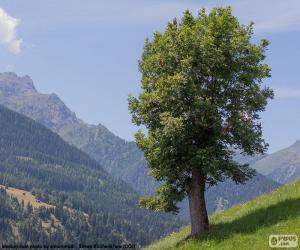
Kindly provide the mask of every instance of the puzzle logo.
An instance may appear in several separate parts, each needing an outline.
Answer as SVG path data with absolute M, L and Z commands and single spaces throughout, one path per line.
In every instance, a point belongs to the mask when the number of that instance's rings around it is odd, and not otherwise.
M 298 237 L 295 235 L 270 235 L 269 238 L 269 246 L 272 248 L 296 248 L 298 245 Z

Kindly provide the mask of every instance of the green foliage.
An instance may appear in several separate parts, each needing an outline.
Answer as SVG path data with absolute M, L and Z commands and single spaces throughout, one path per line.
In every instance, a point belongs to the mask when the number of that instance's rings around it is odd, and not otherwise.
M 186 240 L 190 230 L 188 226 L 177 232 L 172 234 L 145 249 L 150 250 L 185 249 L 194 250 L 198 249 L 217 250 L 221 249 L 225 250 L 240 249 L 250 250 L 263 249 L 270 249 L 268 242 L 269 236 L 273 234 L 287 234 L 300 235 L 300 180 L 282 187 L 271 193 L 262 195 L 251 201 L 236 206 L 223 212 L 218 213 L 210 217 L 211 225 L 211 231 L 195 240 Z
M 60 137 L 43 126 L 24 116 L 0 106 L 0 184 L 30 191 L 41 201 L 56 206 L 55 211 L 36 211 L 31 206 L 16 208 L 1 205 L 11 202 L 6 198 L 2 198 L 7 201 L 0 204 L 0 221 L 3 225 L 0 229 L 0 234 L 10 235 L 9 240 L 13 237 L 12 228 L 18 231 L 19 242 L 27 242 L 36 243 L 40 242 L 65 243 L 87 243 L 91 244 L 104 242 L 119 244 L 129 242 L 139 245 L 144 245 L 179 227 L 181 223 L 175 218 L 169 215 L 152 213 L 138 208 L 138 195 L 123 181 L 113 178 L 103 170 L 101 166 L 86 154 L 65 142 Z M 51 235 L 39 227 L 40 222 L 49 220 L 49 212 L 59 220 L 61 225 L 52 227 L 53 231 Z M 13 218 L 9 217 L 10 212 L 18 214 Z
M 267 146 L 262 137 L 262 132 L 258 113 L 264 110 L 268 99 L 274 97 L 271 89 L 261 87 L 262 79 L 270 76 L 270 70 L 268 65 L 262 63 L 265 57 L 265 52 L 268 42 L 264 39 L 258 44 L 252 44 L 251 39 L 253 31 L 252 24 L 245 26 L 240 24 L 229 8 L 215 8 L 207 15 L 204 10 L 200 10 L 196 18 L 187 10 L 180 22 L 174 21 L 168 24 L 163 33 L 156 32 L 152 40 L 147 39 L 144 48 L 139 67 L 142 77 L 141 83 L 142 91 L 138 98 L 129 96 L 129 109 L 132 114 L 132 122 L 138 125 L 144 125 L 147 129 L 147 136 L 140 131 L 136 135 L 136 143 L 144 152 L 149 165 L 151 175 L 157 180 L 164 182 L 157 192 L 159 197 L 142 199 L 140 204 L 145 207 L 177 212 L 176 204 L 184 198 L 187 186 L 193 169 L 197 170 L 205 178 L 207 185 L 213 185 L 228 178 L 232 179 L 237 183 L 243 183 L 254 175 L 254 171 L 245 164 L 239 164 L 232 159 L 233 149 L 237 149 L 247 154 L 263 153 Z

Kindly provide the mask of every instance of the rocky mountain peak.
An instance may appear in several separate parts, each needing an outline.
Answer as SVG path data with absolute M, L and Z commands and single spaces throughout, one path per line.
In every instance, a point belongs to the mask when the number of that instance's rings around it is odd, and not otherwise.
M 0 73 L 0 91 L 5 94 L 8 95 L 17 95 L 22 94 L 26 92 L 37 92 L 37 91 L 31 78 L 27 75 L 23 76 L 19 76 L 13 72 L 6 72 L 4 73 Z
M 35 120 L 56 132 L 60 130 L 64 126 L 76 123 L 78 122 L 76 115 L 68 108 L 56 94 L 40 94 L 35 88 L 32 79 L 28 76 L 19 76 L 12 72 L 9 72 L 0 74 L 0 104 L 1 104 L 13 110 L 23 114 Z

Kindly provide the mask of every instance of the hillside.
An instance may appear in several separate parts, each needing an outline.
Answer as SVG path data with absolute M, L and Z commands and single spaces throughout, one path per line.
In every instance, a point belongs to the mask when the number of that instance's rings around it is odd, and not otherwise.
M 292 234 L 300 237 L 300 180 L 282 187 L 277 190 L 267 194 L 262 195 L 251 201 L 233 207 L 223 212 L 218 213 L 210 217 L 211 227 L 210 232 L 195 240 L 185 240 L 190 231 L 190 227 L 185 227 L 179 232 L 173 233 L 164 239 L 146 248 L 148 250 L 181 249 L 213 249 L 217 250 L 248 249 L 270 249 L 269 244 L 269 235 L 278 234 Z
M 19 203 L 17 199 L 9 194 L 4 188 L 0 188 L 0 241 L 2 244 L 20 242 L 20 241 L 27 242 L 43 242 L 48 243 L 48 240 L 56 240 L 60 243 L 59 237 L 58 233 L 62 233 L 60 229 L 58 229 L 61 225 L 53 214 L 50 213 L 50 210 L 41 207 L 39 208 L 33 209 L 29 206 L 24 206 Z M 50 232 L 52 232 L 54 236 L 50 236 Z
M 87 124 L 77 118 L 75 114 L 54 94 L 49 95 L 45 94 L 40 94 L 36 89 L 32 81 L 28 76 L 20 77 L 13 73 L 4 73 L 0 75 L 0 103 L 41 123 L 60 135 L 63 139 L 87 153 L 94 159 L 102 165 L 105 170 L 114 176 L 120 178 L 142 195 L 147 195 L 152 194 L 157 185 L 150 176 L 147 175 L 148 170 L 143 155 L 134 142 L 128 142 L 115 135 L 106 128 L 100 124 L 96 126 Z M 213 213 L 214 211 L 227 208 L 239 202 L 256 197 L 259 194 L 273 190 L 278 184 L 258 174 L 259 175 L 244 186 L 240 185 L 236 185 L 229 181 L 224 182 L 224 183 L 210 189 L 207 202 L 209 212 Z M 247 163 L 251 164 L 264 157 L 259 155 L 252 157 L 236 154 L 235 159 L 242 163 Z M 188 205 L 186 201 L 181 204 L 182 210 L 181 215 L 185 221 L 189 221 Z
M 27 76 L 19 77 L 15 73 L 6 73 L 0 74 L 0 104 L 1 104 L 17 112 L 27 116 L 49 128 L 71 144 L 82 150 L 98 161 L 106 170 L 114 176 L 119 177 L 132 186 L 137 191 L 142 194 L 148 194 L 152 193 L 156 185 L 152 178 L 147 175 L 147 169 L 142 153 L 133 142 L 128 142 L 116 136 L 101 124 L 97 125 L 90 125 L 77 118 L 75 114 L 60 100 L 56 94 L 42 94 L 37 91 L 30 77 Z
M 153 194 L 153 190 L 158 186 L 151 177 L 147 175 L 147 171 L 146 163 L 143 156 L 143 153 L 139 150 L 134 142 L 128 142 L 115 135 L 102 125 L 89 125 L 81 121 L 74 124 L 69 124 L 63 127 L 58 133 L 63 139 L 81 149 L 95 159 L 112 175 L 120 178 L 133 187 L 138 192 L 143 195 Z
M 253 166 L 258 172 L 262 174 L 267 176 L 275 181 L 283 184 L 288 183 L 296 179 L 300 178 L 300 141 L 298 141 L 289 147 L 269 155 L 266 157 L 256 162 Z
M 81 151 L 65 142 L 55 133 L 36 122 L 4 107 L 0 106 L 0 184 L 9 187 L 8 194 L 18 189 L 27 191 L 24 196 L 29 197 L 29 192 L 39 201 L 55 208 L 51 213 L 62 224 L 53 231 L 61 233 L 60 243 L 73 242 L 90 243 L 111 242 L 118 244 L 130 242 L 140 245 L 144 245 L 177 228 L 181 225 L 173 216 L 144 210 L 137 207 L 138 195 L 125 183 L 110 176 L 97 162 Z M 40 224 L 35 211 L 26 208 L 26 200 L 23 207 L 15 201 L 7 199 L 7 195 L 3 194 L 3 198 L 11 209 L 4 207 L 0 212 L 0 222 L 5 223 L 5 228 L 14 235 L 22 236 L 19 240 L 20 242 L 37 240 L 34 236 L 34 228 Z M 56 241 L 52 234 L 43 231 L 41 237 L 45 242 Z M 10 218 L 10 212 L 1 212 L 10 211 L 16 215 Z
M 25 207 L 29 205 L 31 205 L 34 209 L 43 208 L 41 207 L 48 208 L 54 208 L 54 206 L 40 201 L 36 198 L 36 196 L 29 192 L 25 190 L 13 188 L 11 187 L 0 185 L 0 189 L 1 189 L 5 190 L 7 195 L 11 197 L 16 198 L 19 204 L 25 203 L 24 204 Z

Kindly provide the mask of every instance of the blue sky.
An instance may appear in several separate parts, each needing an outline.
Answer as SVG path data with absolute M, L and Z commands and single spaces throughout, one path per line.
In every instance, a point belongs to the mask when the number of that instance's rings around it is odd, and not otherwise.
M 131 124 L 127 106 L 128 93 L 139 94 L 139 76 L 137 64 L 146 37 L 151 37 L 154 31 L 158 30 L 162 31 L 168 21 L 180 16 L 185 9 L 189 9 L 196 13 L 199 8 L 205 7 L 209 10 L 212 6 L 231 5 L 236 16 L 246 25 L 249 21 L 255 21 L 255 41 L 264 37 L 271 41 L 267 55 L 267 61 L 272 69 L 272 78 L 264 82 L 275 90 L 276 99 L 271 101 L 262 117 L 265 138 L 270 144 L 269 153 L 290 145 L 300 138 L 300 85 L 298 80 L 300 51 L 300 1 L 295 0 L 207 1 L 159 1 L 123 0 L 117 1 L 85 0 L 46 0 L 42 1 L 34 0 L 19 1 L 15 0 L 0 0 L 0 72 L 13 71 L 21 75 L 30 75 L 39 91 L 43 93 L 57 93 L 66 104 L 82 119 L 92 124 L 102 124 L 121 137 L 131 141 L 136 128 Z

